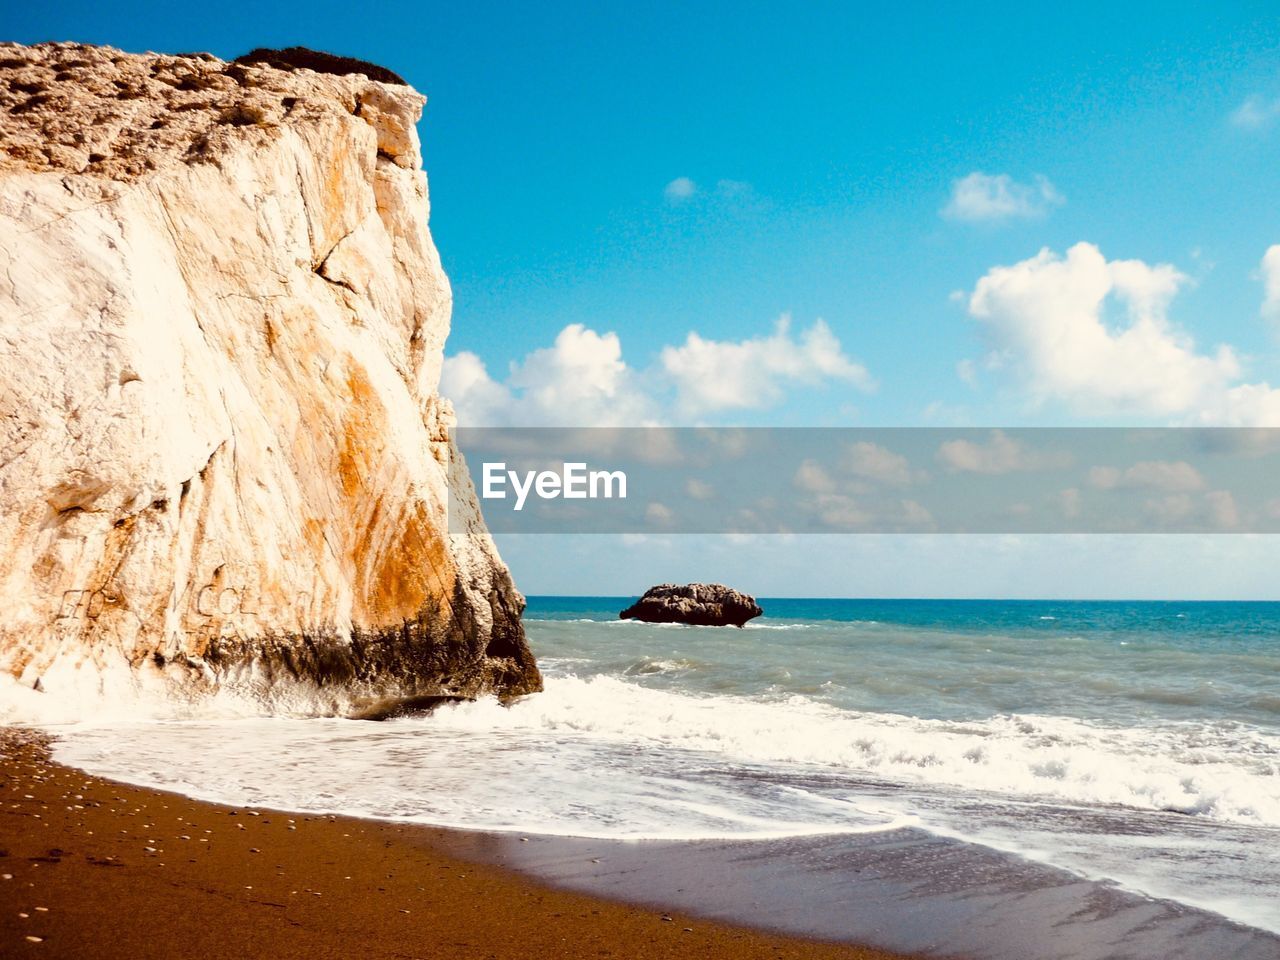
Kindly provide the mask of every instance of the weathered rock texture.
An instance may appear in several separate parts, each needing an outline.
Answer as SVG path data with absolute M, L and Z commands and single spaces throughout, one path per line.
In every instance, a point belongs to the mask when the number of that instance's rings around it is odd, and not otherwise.
M 448 435 L 452 410 L 436 394 L 452 298 L 427 226 L 428 198 L 416 130 L 424 99 L 409 87 L 347 74 L 224 62 L 210 56 L 131 55 L 100 46 L 0 44 L 0 674 L 52 698 L 149 695 L 198 701 L 218 692 L 247 697 L 261 710 L 355 713 L 387 699 L 526 693 L 542 684 L 519 623 L 523 603 L 487 534 Z M 467 511 L 467 535 L 449 535 L 445 516 L 450 482 Z
M 663 584 L 649 588 L 635 604 L 620 612 L 619 619 L 634 619 L 655 623 L 678 623 L 707 626 L 732 626 L 741 627 L 752 618 L 759 616 L 764 612 L 753 597 L 739 592 L 721 584 L 694 583 L 685 585 Z

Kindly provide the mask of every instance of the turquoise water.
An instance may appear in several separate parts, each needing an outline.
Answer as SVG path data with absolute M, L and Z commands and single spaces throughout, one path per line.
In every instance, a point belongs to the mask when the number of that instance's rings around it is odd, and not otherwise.
M 922 830 L 1152 896 L 1199 907 L 1254 927 L 1280 933 L 1280 604 L 825 600 L 763 599 L 765 615 L 742 629 L 640 624 L 615 618 L 633 598 L 530 598 L 525 625 L 546 679 L 546 691 L 506 707 L 490 699 L 379 723 L 271 718 L 87 725 L 62 732 L 57 758 L 105 775 L 236 804 L 362 815 L 477 829 L 627 840 L 762 839 Z
M 1192 720 L 1237 721 L 1280 730 L 1280 603 L 927 600 L 762 599 L 765 614 L 744 631 L 696 630 L 671 633 L 657 627 L 601 632 L 633 598 L 530 597 L 526 616 L 536 651 L 542 658 L 585 658 L 655 686 L 759 696 L 801 694 L 848 709 L 882 711 L 939 719 L 984 719 L 993 715 L 1032 712 L 1108 722 L 1135 723 Z M 653 665 L 675 663 L 680 669 L 659 669 Z

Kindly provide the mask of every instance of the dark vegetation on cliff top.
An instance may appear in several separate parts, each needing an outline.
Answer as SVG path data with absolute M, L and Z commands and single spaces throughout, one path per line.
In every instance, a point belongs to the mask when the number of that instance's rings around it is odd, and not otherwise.
M 284 70 L 309 69 L 319 73 L 339 75 L 363 74 L 375 81 L 407 86 L 407 81 L 395 73 L 381 66 L 365 61 L 298 46 L 284 48 L 257 48 L 237 58 L 233 62 L 243 64 L 265 63 L 275 68 Z

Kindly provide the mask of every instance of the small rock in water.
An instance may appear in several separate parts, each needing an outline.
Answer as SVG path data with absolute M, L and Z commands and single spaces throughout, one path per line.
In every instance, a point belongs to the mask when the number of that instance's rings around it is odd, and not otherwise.
M 730 626 L 742 627 L 747 621 L 761 615 L 763 611 L 752 596 L 741 593 L 721 584 L 694 583 L 681 585 L 667 583 L 649 588 L 636 603 L 620 612 L 619 619 L 633 619 L 653 623 L 679 623 L 704 626 Z

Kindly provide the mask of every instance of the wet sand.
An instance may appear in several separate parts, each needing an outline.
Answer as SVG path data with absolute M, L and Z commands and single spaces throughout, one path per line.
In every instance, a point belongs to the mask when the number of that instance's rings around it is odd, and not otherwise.
M 746 957 L 890 960 L 900 954 L 771 934 L 684 915 L 651 902 L 639 907 L 547 887 L 500 865 L 483 863 L 449 850 L 476 849 L 476 840 L 426 827 L 221 806 L 107 781 L 52 762 L 40 734 L 0 729 L 0 956 L 107 960 L 204 956 L 312 960 L 374 960 L 378 958 L 635 958 Z M 712 887 L 719 878 L 709 873 L 701 881 Z
M 507 835 L 457 832 L 442 838 L 448 850 L 486 862 L 501 862 L 557 887 L 634 904 L 675 905 L 700 917 L 833 941 L 868 944 L 917 956 L 1006 960 L 1280 960 L 1280 936 L 1179 902 L 1151 897 L 1024 858 L 912 828 L 851 836 L 825 835 L 746 841 L 717 840 L 631 843 L 573 838 L 531 837 L 525 843 Z

